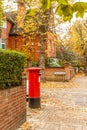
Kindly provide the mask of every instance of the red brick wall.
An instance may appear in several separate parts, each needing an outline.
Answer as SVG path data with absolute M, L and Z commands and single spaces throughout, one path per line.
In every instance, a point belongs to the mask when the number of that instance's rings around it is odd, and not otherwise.
M 29 36 L 25 39 L 24 40 L 22 36 L 10 36 L 7 41 L 6 46 L 7 49 L 18 50 L 22 50 L 20 49 L 24 46 L 22 45 L 29 43 L 32 55 L 32 57 L 34 61 L 38 61 L 40 58 L 41 52 L 40 37 L 41 36 L 37 35 L 33 38 L 33 36 Z M 47 43 L 46 41 L 44 48 L 45 46 L 45 52 L 46 56 L 51 57 L 56 57 L 56 41 L 55 43 L 54 37 L 50 36 L 52 35 L 47 35 L 48 41 L 47 39 Z M 51 42 L 53 43 L 50 43 Z
M 46 80 L 51 81 L 63 81 L 63 77 L 64 78 L 62 75 L 58 75 L 58 76 L 53 73 L 58 72 L 65 72 L 65 68 L 61 68 L 63 67 L 59 68 L 46 68 L 45 70 Z
M 2 28 L 1 38 L 4 39 L 6 39 L 6 41 L 9 35 L 9 33 L 12 27 L 12 24 L 11 23 L 7 21 L 7 28 Z
M 22 36 L 10 36 L 8 39 L 6 46 L 7 49 L 16 50 L 20 51 L 23 47 L 24 44 L 27 44 L 27 42 L 30 46 L 31 51 L 33 60 L 36 61 L 38 61 L 40 56 L 40 45 L 39 41 L 40 41 L 38 34 L 34 39 L 34 40 L 31 39 L 33 38 L 29 36 L 26 40 L 26 43 L 25 42 L 25 38 L 24 40 Z
M 10 36 L 8 39 L 8 43 L 6 47 L 7 49 L 16 50 L 21 50 L 22 46 L 23 48 L 24 42 L 21 36 Z
M 75 75 L 75 71 L 74 67 L 70 66 L 66 66 L 68 67 L 64 67 L 58 68 L 59 67 L 55 68 L 46 68 L 45 70 L 45 74 L 46 80 L 51 81 L 65 81 L 63 80 L 68 81 Z M 55 75 L 55 72 L 64 72 L 67 74 L 65 76 L 61 75 L 57 75 L 59 76 Z M 28 78 L 28 68 L 25 68 L 24 71 L 24 76 L 25 74 Z
M 7 33 L 5 28 L 3 28 L 1 33 L 1 37 L 2 39 L 6 39 L 7 37 Z
M 71 66 L 69 67 L 70 71 L 70 79 L 74 76 L 76 72 L 74 67 Z
M 46 53 L 48 57 L 56 57 L 56 51 L 57 41 L 56 43 L 57 40 L 55 36 L 53 35 L 55 34 L 49 33 L 47 35 L 47 48 Z
M 8 21 L 7 22 L 7 36 L 9 36 L 9 33 L 12 28 L 13 25 L 11 25 L 13 24 Z
M 20 125 L 26 121 L 26 96 L 25 98 L 26 94 L 26 90 L 25 85 L 21 85 L 23 86 L 20 86 L 4 90 L 0 90 L 0 130 L 13 130 L 20 126 Z
M 46 80 L 51 81 L 69 81 L 75 74 L 75 69 L 73 67 L 67 66 L 66 67 L 56 68 L 46 68 L 45 70 Z M 55 72 L 65 72 L 66 73 L 65 76 L 61 75 L 55 75 Z

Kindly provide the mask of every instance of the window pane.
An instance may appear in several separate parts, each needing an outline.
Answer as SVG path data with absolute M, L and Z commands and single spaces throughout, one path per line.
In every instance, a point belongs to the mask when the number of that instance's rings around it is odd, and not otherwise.
M 5 44 L 2 44 L 2 49 L 5 49 Z
M 6 20 L 3 24 L 3 28 L 6 28 L 7 27 L 7 23 Z
M 2 43 L 5 43 L 5 39 L 2 39 Z
M 2 40 L 0 37 L 0 42 L 1 44 Z

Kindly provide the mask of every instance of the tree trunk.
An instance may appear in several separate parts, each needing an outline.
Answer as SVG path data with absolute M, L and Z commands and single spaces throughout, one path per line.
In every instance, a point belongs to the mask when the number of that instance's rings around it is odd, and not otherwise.
M 45 59 L 44 46 L 44 35 L 43 33 L 40 37 L 41 47 L 40 59 L 40 63 L 41 73 L 41 82 L 45 82 L 46 81 L 45 74 Z
M 44 82 L 46 81 L 45 74 L 45 44 L 47 36 L 46 33 L 48 30 L 49 24 L 50 14 L 51 12 L 50 11 L 52 10 L 48 9 L 50 10 L 45 10 L 47 11 L 43 12 L 43 16 L 44 16 L 42 19 L 42 24 L 39 28 L 40 33 L 40 37 L 41 49 L 41 53 L 39 54 L 41 54 L 40 58 L 40 62 L 41 74 L 41 81 Z

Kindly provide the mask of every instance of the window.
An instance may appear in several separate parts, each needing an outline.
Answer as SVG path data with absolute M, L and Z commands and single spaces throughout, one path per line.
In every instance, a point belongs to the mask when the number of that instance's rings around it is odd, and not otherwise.
M 7 21 L 2 21 L 1 20 L 2 24 L 0 27 L 3 28 L 7 28 Z
M 4 50 L 5 48 L 6 50 L 6 43 L 5 39 L 0 39 L 0 48 Z
M 3 23 L 2 27 L 5 28 L 7 28 L 7 22 L 6 21 L 4 22 Z
M 50 39 L 50 51 L 52 51 L 52 41 Z

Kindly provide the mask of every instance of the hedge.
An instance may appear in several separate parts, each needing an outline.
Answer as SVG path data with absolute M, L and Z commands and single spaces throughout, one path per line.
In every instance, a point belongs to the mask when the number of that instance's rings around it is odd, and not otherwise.
M 4 50 L 0 50 L 0 89 L 8 88 L 9 87 L 13 86 L 17 86 L 21 85 L 22 81 L 22 73 L 24 69 L 24 65 L 25 57 L 22 53 L 16 51 Z

